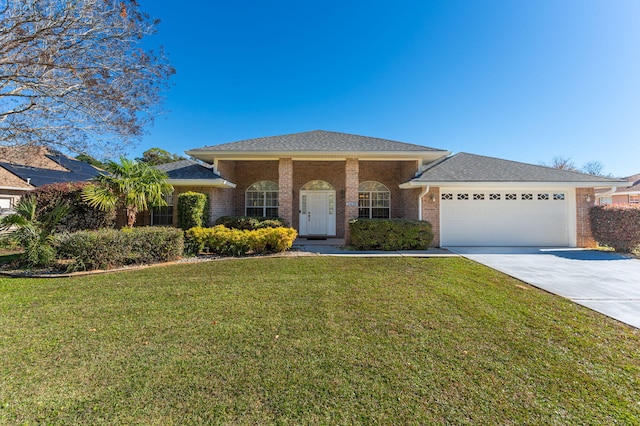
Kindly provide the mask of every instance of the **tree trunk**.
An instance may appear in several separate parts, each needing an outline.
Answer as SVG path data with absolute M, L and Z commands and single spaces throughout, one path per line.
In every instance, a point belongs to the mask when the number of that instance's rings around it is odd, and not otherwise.
M 137 215 L 138 212 L 136 208 L 130 207 L 131 208 L 126 208 L 127 224 L 128 227 L 131 228 L 133 227 L 136 221 Z

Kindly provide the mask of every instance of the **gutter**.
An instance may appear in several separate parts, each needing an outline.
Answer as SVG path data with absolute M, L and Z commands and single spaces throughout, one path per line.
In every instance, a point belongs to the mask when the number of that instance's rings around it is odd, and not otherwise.
M 507 187 L 514 188 L 565 188 L 569 187 L 574 188 L 610 188 L 616 186 L 621 187 L 629 187 L 629 182 L 561 182 L 556 181 L 546 182 L 534 181 L 536 182 L 518 181 L 457 181 L 431 182 L 410 181 L 399 185 L 400 188 L 405 189 L 417 188 L 427 186 L 454 188 L 503 188 Z
M 423 207 L 423 197 L 428 193 L 430 189 L 430 185 L 426 185 L 428 186 L 425 186 L 423 191 L 420 193 L 418 203 L 419 212 L 418 213 L 418 220 L 421 221 L 423 220 L 423 213 L 422 215 Z
M 23 187 L 14 187 L 0 186 L 0 189 L 4 190 L 8 190 L 25 191 L 31 191 L 35 189 L 34 187 L 27 188 Z
M 168 179 L 167 182 L 172 185 L 179 186 L 202 186 L 217 187 L 234 189 L 237 185 L 224 179 Z

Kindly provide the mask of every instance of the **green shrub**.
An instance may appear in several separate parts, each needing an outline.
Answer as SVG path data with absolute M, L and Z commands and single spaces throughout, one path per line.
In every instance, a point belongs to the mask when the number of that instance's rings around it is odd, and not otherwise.
M 83 270 L 108 269 L 128 265 L 171 261 L 179 258 L 183 252 L 183 232 L 177 228 L 165 227 L 139 227 L 122 230 L 106 229 L 95 231 L 81 231 L 73 233 L 58 234 L 55 244 L 58 251 L 58 259 L 71 261 L 68 266 L 68 270 Z
M 36 215 L 39 217 L 51 211 L 57 205 L 63 204 L 68 205 L 71 209 L 69 213 L 61 219 L 57 227 L 57 232 L 66 231 L 72 232 L 81 230 L 98 229 L 115 226 L 116 213 L 115 209 L 109 209 L 105 211 L 92 207 L 82 199 L 82 191 L 89 184 L 85 182 L 75 182 L 73 183 L 59 183 L 41 186 L 31 193 L 36 197 L 37 205 Z
M 397 219 L 355 219 L 350 222 L 351 244 L 354 248 L 361 250 L 414 250 L 427 249 L 430 245 L 433 239 L 433 235 L 431 224 L 425 221 L 413 221 Z
M 611 247 L 617 251 L 628 252 L 640 249 L 640 207 L 634 207 L 610 205 L 608 206 L 595 206 L 590 209 L 590 218 L 592 234 L 597 243 L 603 246 Z
M 271 228 L 264 228 L 252 230 L 229 229 L 222 224 L 211 228 L 196 227 L 185 231 L 185 246 L 188 254 L 196 254 L 200 252 L 211 253 L 232 256 L 239 256 L 247 254 L 258 254 L 280 252 L 290 249 L 297 235 L 296 229 L 283 227 Z
M 249 230 L 267 228 L 286 227 L 286 222 L 281 218 L 259 217 L 237 216 L 224 216 L 217 219 L 215 223 L 217 225 L 222 225 L 230 229 Z
M 204 194 L 191 191 L 180 194 L 178 197 L 177 204 L 178 227 L 185 230 L 195 227 L 200 227 L 206 224 L 206 216 L 205 214 L 208 197 Z

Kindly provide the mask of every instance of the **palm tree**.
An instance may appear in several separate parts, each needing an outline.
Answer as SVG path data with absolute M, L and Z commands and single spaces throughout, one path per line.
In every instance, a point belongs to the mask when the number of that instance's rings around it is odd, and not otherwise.
M 145 163 L 132 160 L 121 157 L 120 162 L 108 161 L 105 165 L 105 169 L 108 174 L 102 174 L 96 177 L 96 184 L 88 185 L 83 192 L 83 199 L 91 206 L 103 210 L 107 210 L 118 207 L 125 207 L 128 227 L 133 227 L 138 212 L 147 210 L 151 206 L 167 206 L 164 196 L 173 192 L 173 188 L 167 181 L 167 174 Z
M 39 216 L 36 214 L 37 206 L 36 198 L 32 195 L 24 195 L 15 209 L 15 213 L 0 219 L 0 230 L 12 230 L 11 235 L 17 239 L 24 250 L 23 258 L 29 266 L 46 266 L 54 260 L 55 252 L 51 245 L 54 233 L 58 224 L 73 208 L 66 204 L 57 204 L 49 211 Z

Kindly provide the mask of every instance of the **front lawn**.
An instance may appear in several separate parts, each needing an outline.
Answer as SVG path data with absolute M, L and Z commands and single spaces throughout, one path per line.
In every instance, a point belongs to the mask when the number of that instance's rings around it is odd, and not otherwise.
M 640 331 L 461 258 L 432 259 L 292 257 L 286 258 L 231 260 L 150 268 L 145 270 L 63 279 L 0 279 L 0 424 L 404 424 L 640 424 Z

